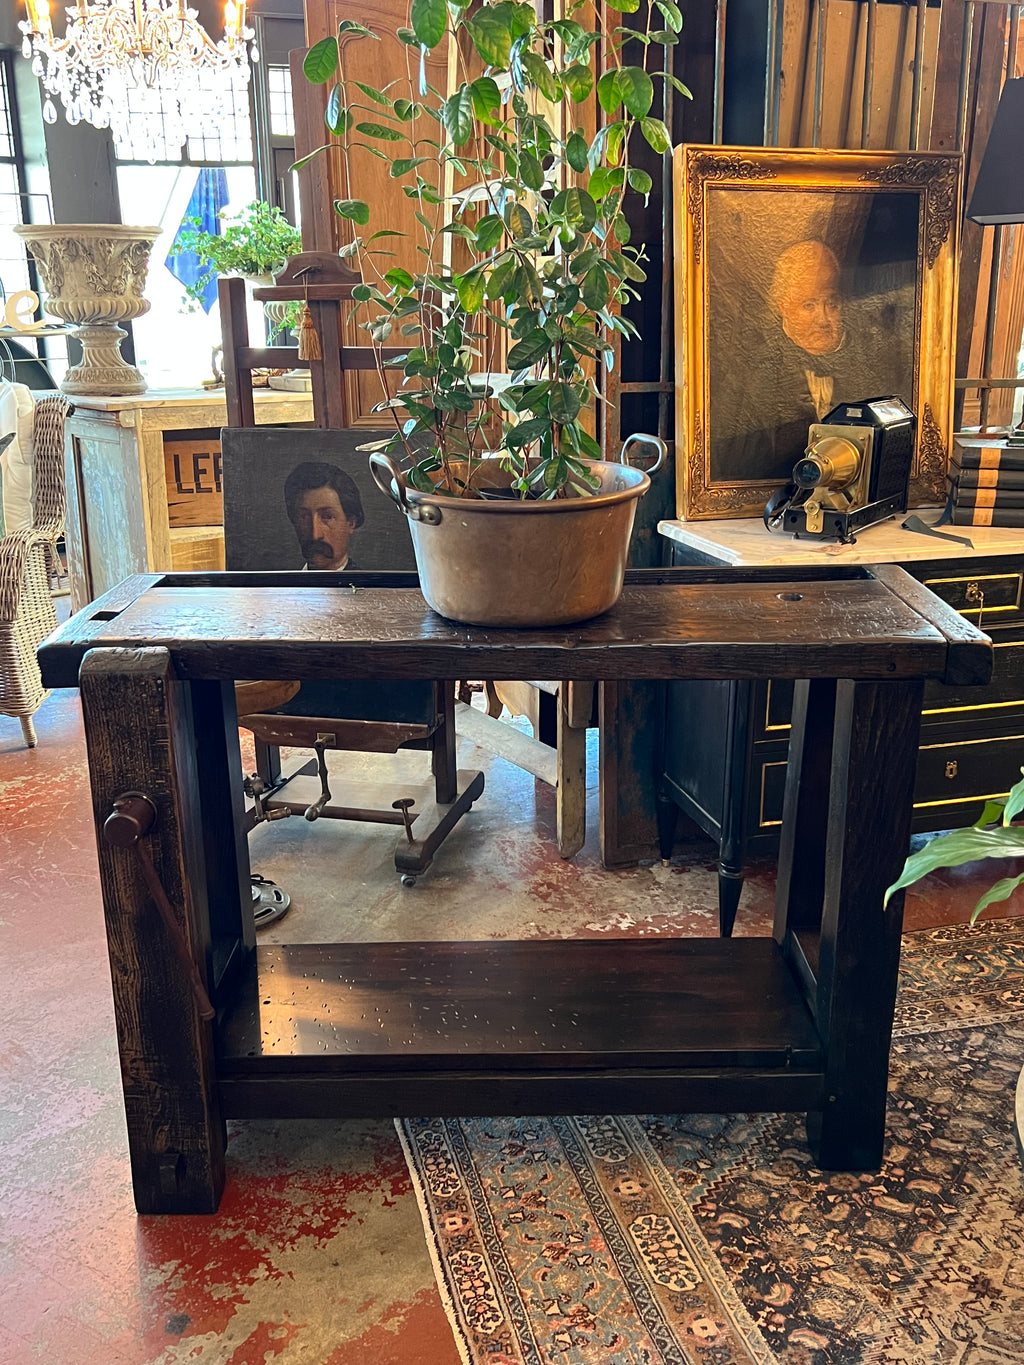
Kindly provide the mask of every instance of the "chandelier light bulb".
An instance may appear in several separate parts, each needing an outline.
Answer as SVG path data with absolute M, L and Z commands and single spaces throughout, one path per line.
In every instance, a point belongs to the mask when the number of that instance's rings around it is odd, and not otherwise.
M 198 21 L 198 11 L 186 7 L 185 0 L 78 0 L 66 9 L 67 21 L 63 38 L 53 34 L 48 0 L 26 0 L 27 17 L 18 24 L 24 36 L 22 50 L 47 93 L 43 118 L 52 123 L 56 117 L 51 95 L 59 99 L 71 124 L 84 120 L 99 128 L 110 127 L 118 143 L 138 142 L 138 130 L 132 128 L 133 109 L 142 93 L 145 104 L 162 117 L 161 140 L 175 150 L 189 137 L 200 134 L 213 116 L 222 109 L 232 89 L 247 84 L 250 73 L 248 48 L 256 34 L 246 24 L 246 0 L 224 0 L 224 36 L 216 43 Z M 155 160 L 156 142 L 150 137 L 152 155 Z M 258 60 L 254 43 L 251 60 Z

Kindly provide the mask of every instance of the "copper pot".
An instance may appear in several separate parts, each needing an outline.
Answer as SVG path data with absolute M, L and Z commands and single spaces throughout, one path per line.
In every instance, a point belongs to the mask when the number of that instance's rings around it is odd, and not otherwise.
M 636 505 L 667 454 L 665 443 L 655 436 L 635 434 L 622 447 L 622 463 L 586 461 L 590 471 L 600 479 L 600 489 L 586 496 L 573 495 L 548 501 L 464 499 L 441 494 L 425 494 L 410 486 L 390 457 L 377 452 L 370 455 L 371 470 L 379 487 L 397 502 L 408 518 L 423 596 L 431 607 L 445 617 L 466 624 L 508 627 L 562 626 L 588 619 L 610 609 L 621 593 Z M 630 445 L 653 444 L 659 454 L 647 473 L 627 464 Z

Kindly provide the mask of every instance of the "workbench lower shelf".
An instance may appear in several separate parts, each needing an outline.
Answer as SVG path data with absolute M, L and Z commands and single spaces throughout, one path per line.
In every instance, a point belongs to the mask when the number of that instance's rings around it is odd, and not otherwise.
M 633 1112 L 662 1108 L 726 1112 L 743 1108 L 814 1109 L 821 1101 L 823 1051 L 803 990 L 773 939 L 731 940 L 586 940 L 283 945 L 258 947 L 218 1030 L 218 1077 L 226 1116 L 384 1116 L 498 1113 Z

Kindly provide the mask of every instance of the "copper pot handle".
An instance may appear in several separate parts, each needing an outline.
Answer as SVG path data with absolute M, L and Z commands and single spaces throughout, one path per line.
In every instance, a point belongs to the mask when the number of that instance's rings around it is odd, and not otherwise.
M 377 485 L 386 496 L 393 500 L 407 516 L 411 512 L 405 494 L 405 484 L 400 470 L 391 457 L 378 450 L 369 454 L 369 462 L 371 473 Z
M 648 477 L 652 477 L 663 465 L 667 457 L 668 452 L 666 443 L 659 437 L 655 435 L 641 432 L 633 434 L 626 438 L 621 448 L 620 457 L 621 464 L 629 465 L 628 449 L 632 443 L 653 445 L 657 451 L 657 457 L 653 465 L 643 470 Z

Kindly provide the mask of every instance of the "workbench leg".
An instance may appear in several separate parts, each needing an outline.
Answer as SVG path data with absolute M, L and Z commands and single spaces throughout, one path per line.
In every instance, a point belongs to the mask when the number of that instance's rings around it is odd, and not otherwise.
M 901 943 L 903 895 L 895 895 L 883 912 L 883 894 L 901 873 L 909 848 L 923 689 L 923 681 L 863 682 L 837 682 L 816 1006 L 817 1024 L 824 1048 L 824 1102 L 822 1111 L 808 1116 L 808 1134 L 816 1161 L 825 1170 L 876 1170 L 883 1158 L 889 1056 Z
M 139 1213 L 199 1213 L 216 1211 L 224 1183 L 224 1127 L 219 1110 L 212 1024 L 200 1018 L 200 1003 L 174 949 L 171 937 L 145 882 L 135 850 L 108 844 L 101 830 L 116 798 L 127 791 L 146 795 L 157 809 L 152 832 L 143 837 L 186 947 L 209 993 L 211 945 L 200 784 L 196 758 L 196 730 L 187 685 L 176 680 L 166 648 L 95 649 L 87 654 L 81 668 L 81 690 L 135 1200 Z M 209 695 L 199 709 L 209 712 Z
M 777 875 L 774 938 L 789 953 L 788 933 L 818 929 L 821 922 L 836 690 L 835 679 L 820 679 L 795 682 Z
M 556 759 L 557 763 L 556 806 L 557 841 L 559 854 L 564 859 L 572 858 L 584 845 L 586 834 L 586 756 L 587 736 L 586 721 L 582 727 L 574 725 L 570 705 L 570 682 L 563 681 L 556 697 L 557 715 Z

